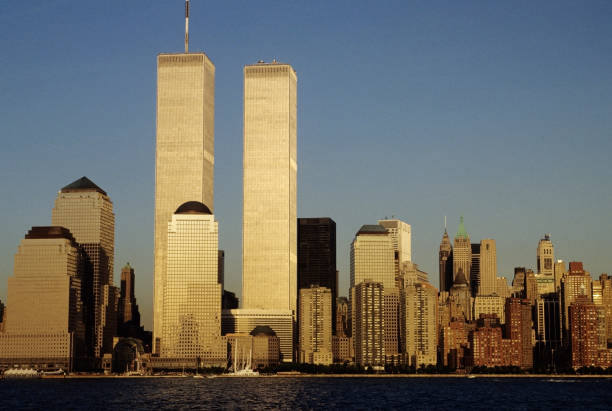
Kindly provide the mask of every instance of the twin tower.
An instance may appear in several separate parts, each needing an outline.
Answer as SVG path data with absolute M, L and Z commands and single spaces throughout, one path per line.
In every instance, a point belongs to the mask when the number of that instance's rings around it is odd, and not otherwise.
M 244 67 L 243 182 L 242 307 L 251 310 L 296 311 L 297 289 L 297 75 L 290 65 L 275 62 L 267 63 L 261 62 Z M 215 66 L 205 53 L 185 53 L 176 54 L 159 54 L 157 62 L 157 113 L 154 260 L 154 352 L 158 351 L 163 332 L 164 312 L 176 312 L 179 316 L 181 310 L 168 307 L 164 310 L 164 288 L 167 284 L 168 256 L 168 226 L 172 221 L 174 212 L 187 202 L 200 202 L 214 213 L 214 130 Z M 177 301 L 182 307 L 188 301 Z

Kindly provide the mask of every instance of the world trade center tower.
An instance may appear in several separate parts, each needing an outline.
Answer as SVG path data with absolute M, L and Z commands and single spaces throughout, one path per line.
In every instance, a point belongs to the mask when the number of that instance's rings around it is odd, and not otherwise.
M 214 97 L 215 66 L 203 52 L 188 53 L 187 34 L 185 53 L 167 54 L 159 54 L 157 58 L 157 100 L 155 207 L 154 251 L 154 350 L 158 350 L 162 327 L 163 301 L 164 292 L 163 288 L 167 263 L 168 225 L 175 210 L 182 204 L 189 201 L 203 202 L 212 212 L 214 204 Z
M 243 308 L 250 310 L 292 310 L 295 316 L 297 300 L 297 123 L 297 76 L 291 65 L 274 62 L 270 63 L 261 62 L 244 67 L 244 121 L 243 192 Z

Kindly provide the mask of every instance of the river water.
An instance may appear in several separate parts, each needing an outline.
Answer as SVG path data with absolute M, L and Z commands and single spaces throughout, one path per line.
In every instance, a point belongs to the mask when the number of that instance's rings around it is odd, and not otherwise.
M 365 409 L 513 409 L 559 409 L 612 410 L 612 379 L 500 378 L 322 378 L 261 378 L 225 378 L 203 379 L 181 378 L 130 378 L 7 380 L 0 381 L 0 409 L 143 409 Z

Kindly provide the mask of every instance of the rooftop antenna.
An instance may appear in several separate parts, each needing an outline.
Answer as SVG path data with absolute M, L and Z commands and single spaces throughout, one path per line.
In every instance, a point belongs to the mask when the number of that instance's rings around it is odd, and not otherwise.
M 185 3 L 185 53 L 187 54 L 188 52 L 189 34 L 188 35 L 189 23 L 189 0 L 186 0 Z
M 444 216 L 444 223 L 445 233 L 447 230 L 447 218 L 448 217 Z

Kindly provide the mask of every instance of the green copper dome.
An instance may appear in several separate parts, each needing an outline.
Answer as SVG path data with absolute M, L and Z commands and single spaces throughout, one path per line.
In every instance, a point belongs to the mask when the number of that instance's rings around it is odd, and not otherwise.
M 468 235 L 464 225 L 464 218 L 462 215 L 460 218 L 460 222 L 458 228 L 455 238 L 468 238 Z

